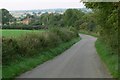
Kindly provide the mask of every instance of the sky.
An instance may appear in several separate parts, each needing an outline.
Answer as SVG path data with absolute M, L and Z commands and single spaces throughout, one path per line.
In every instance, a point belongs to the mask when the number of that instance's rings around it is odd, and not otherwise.
M 10 10 L 26 10 L 41 9 L 47 9 L 62 8 L 82 8 L 86 6 L 82 5 L 84 4 L 79 1 L 81 0 L 0 0 L 0 9 L 3 8 Z

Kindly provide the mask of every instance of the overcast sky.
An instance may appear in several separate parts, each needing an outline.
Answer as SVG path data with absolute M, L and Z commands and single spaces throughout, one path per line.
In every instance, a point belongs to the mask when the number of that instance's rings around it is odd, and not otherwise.
M 80 0 L 0 0 L 0 8 L 5 8 L 9 10 L 24 10 L 39 9 L 46 9 L 61 8 L 83 8 L 84 7 L 83 3 L 80 3 Z

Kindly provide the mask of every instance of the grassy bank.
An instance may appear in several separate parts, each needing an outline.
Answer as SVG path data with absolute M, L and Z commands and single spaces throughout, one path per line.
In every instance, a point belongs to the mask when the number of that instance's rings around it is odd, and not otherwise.
M 113 77 L 116 78 L 118 78 L 119 77 L 120 79 L 120 73 L 118 73 L 118 55 L 114 54 L 111 54 L 111 52 L 109 48 L 103 43 L 98 39 L 96 42 L 95 47 L 96 45 L 96 49 L 99 55 L 108 68 L 108 69 Z
M 114 54 L 112 54 L 112 52 L 110 48 L 105 45 L 105 44 L 98 39 L 95 44 L 96 49 L 99 56 L 100 56 L 101 60 L 103 60 L 103 61 L 107 67 L 109 71 L 113 77 L 114 78 L 120 78 L 120 73 L 118 73 L 118 55 Z M 99 35 L 95 33 L 86 31 L 80 31 L 80 33 L 93 36 L 95 37 L 99 37 Z
M 30 70 L 38 65 L 39 65 L 45 62 L 46 61 L 50 60 L 51 59 L 60 54 L 71 46 L 75 43 L 79 41 L 81 39 L 79 38 L 75 38 L 77 39 L 72 39 L 71 41 L 64 43 L 61 44 L 55 48 L 50 49 L 46 51 L 41 52 L 41 54 L 36 55 L 30 58 L 23 58 L 18 64 L 14 63 L 13 63 L 7 67 L 3 68 L 3 77 L 6 78 L 12 78 L 19 75 L 24 72 Z

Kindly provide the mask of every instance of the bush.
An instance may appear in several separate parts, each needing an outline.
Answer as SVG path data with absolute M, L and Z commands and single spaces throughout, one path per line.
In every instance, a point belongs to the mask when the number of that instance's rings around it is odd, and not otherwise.
M 49 46 L 54 47 L 61 43 L 62 41 L 60 37 L 52 32 L 47 32 L 44 37 L 45 37 L 45 41 L 46 47 L 50 48 L 48 47 L 51 47 Z
M 19 47 L 16 40 L 14 39 L 12 39 L 2 38 L 2 64 L 4 65 L 9 63 L 9 61 L 15 61 L 18 57 L 20 53 L 19 52 Z
M 62 28 L 51 28 L 50 31 L 51 31 L 57 35 L 63 40 L 61 41 L 68 41 L 74 38 L 75 37 L 77 37 L 77 34 L 76 36 L 75 32 L 68 30 L 70 29 Z
M 24 36 L 19 40 L 19 44 L 21 52 L 24 56 L 28 55 L 26 56 L 31 56 L 35 54 L 35 53 L 39 53 L 35 51 L 39 51 L 42 50 L 49 48 L 50 46 L 50 48 L 54 47 L 61 42 L 61 39 L 59 38 L 60 37 L 51 32 L 42 32 L 44 33 L 40 33 L 38 34 L 36 33 L 28 34 Z
M 74 34 L 74 35 L 79 37 L 79 33 L 78 35 L 79 32 L 80 31 L 73 27 L 70 27 L 69 30 L 75 33 Z
M 3 24 L 2 29 L 15 29 L 28 30 L 33 30 L 36 29 L 34 30 L 43 29 L 48 29 L 43 26 L 39 25 L 31 25 L 19 24 L 14 24 L 12 25 L 4 25 Z
M 45 50 L 53 48 L 57 46 L 62 43 L 69 41 L 73 40 L 72 39 L 77 37 L 74 32 L 63 28 L 55 28 L 53 29 L 48 30 L 50 31 L 39 33 L 32 33 L 32 34 L 30 33 L 23 36 L 19 37 L 19 39 L 9 38 L 2 38 L 2 45 L 3 51 L 2 49 L 3 56 L 2 54 L 3 58 L 2 56 L 3 62 L 3 66 L 6 65 L 8 65 L 10 63 L 15 62 L 21 59 L 21 57 L 31 57 L 39 53 L 40 55 L 40 52 Z

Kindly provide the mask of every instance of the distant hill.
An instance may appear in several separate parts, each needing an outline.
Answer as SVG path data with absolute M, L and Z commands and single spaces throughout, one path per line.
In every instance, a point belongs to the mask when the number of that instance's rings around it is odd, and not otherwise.
M 37 14 L 39 13 L 39 14 L 42 14 L 42 13 L 64 13 L 67 9 L 61 9 L 61 8 L 57 8 L 57 9 L 39 9 L 39 10 L 15 10 L 15 11 L 10 11 L 11 14 L 16 17 L 20 17 L 26 15 L 26 14 L 33 14 L 36 13 Z M 86 8 L 74 8 L 74 9 L 79 9 L 79 10 L 82 10 L 83 12 L 90 12 L 91 10 Z M 73 9 L 73 8 L 72 9 Z
M 48 12 L 54 12 L 54 11 L 59 12 L 63 12 L 68 9 L 56 8 L 58 9 L 45 9 L 33 10 L 19 10 L 9 11 L 12 12 L 43 12 L 41 11 Z M 74 8 L 76 9 L 80 9 L 85 12 L 88 12 L 92 10 L 85 8 Z M 72 9 L 74 9 L 73 7 Z

